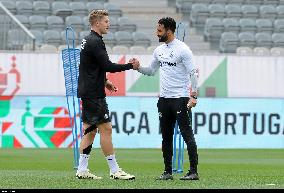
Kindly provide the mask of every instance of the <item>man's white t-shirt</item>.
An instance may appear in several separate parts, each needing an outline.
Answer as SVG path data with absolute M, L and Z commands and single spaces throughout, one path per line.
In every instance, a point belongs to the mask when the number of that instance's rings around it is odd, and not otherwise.
M 193 93 L 197 91 L 197 71 L 194 65 L 193 56 L 192 52 L 188 46 L 183 42 L 177 39 L 175 39 L 167 44 L 163 44 L 157 47 L 154 51 L 153 55 L 153 59 L 149 67 L 140 67 L 138 71 L 146 75 L 153 76 L 160 67 L 160 97 L 170 98 L 189 97 L 189 88 L 191 83 Z

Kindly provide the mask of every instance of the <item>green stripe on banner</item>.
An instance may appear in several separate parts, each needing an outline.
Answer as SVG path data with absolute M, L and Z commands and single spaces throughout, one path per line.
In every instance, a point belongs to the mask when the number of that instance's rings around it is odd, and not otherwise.
M 23 131 L 23 132 L 34 145 L 34 146 L 38 148 L 39 146 L 36 142 L 28 133 L 25 128 L 21 130 Z
M 53 114 L 53 113 L 56 109 L 56 107 L 46 107 L 42 109 L 39 113 L 40 114 Z
M 10 101 L 6 100 L 0 100 L 0 117 L 4 117 L 8 115 L 10 110 Z
M 199 96 L 202 97 L 209 97 L 207 96 L 216 97 L 226 97 L 228 96 L 227 83 L 227 56 L 212 73 L 207 79 L 200 87 L 199 92 Z
M 3 135 L 2 138 L 2 148 L 13 148 L 14 140 L 14 136 L 10 135 Z
M 54 118 L 51 117 L 34 117 L 34 128 L 44 128 L 49 122 L 50 121 Z
M 57 147 L 51 142 L 50 138 L 51 140 L 51 138 L 54 134 L 55 133 L 57 132 L 55 131 L 36 131 L 36 132 L 48 147 L 49 148 Z
M 128 89 L 128 92 L 159 92 L 159 72 L 155 72 L 157 73 L 153 76 L 151 76 L 141 75 L 137 81 Z

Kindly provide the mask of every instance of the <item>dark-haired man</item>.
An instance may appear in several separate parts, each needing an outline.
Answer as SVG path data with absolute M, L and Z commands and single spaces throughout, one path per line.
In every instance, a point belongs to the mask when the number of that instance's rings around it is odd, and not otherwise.
M 191 108 L 197 104 L 197 71 L 194 66 L 192 50 L 183 42 L 175 38 L 174 34 L 176 27 L 175 19 L 168 17 L 159 20 L 157 26 L 157 30 L 156 32 L 160 42 L 166 42 L 156 48 L 153 54 L 153 59 L 149 67 L 139 67 L 138 71 L 143 74 L 153 76 L 158 70 L 160 67 L 160 96 L 157 104 L 162 135 L 162 147 L 165 169 L 163 174 L 156 179 L 161 180 L 173 180 L 172 172 L 173 138 L 174 127 L 177 120 L 181 133 L 186 144 L 190 163 L 190 168 L 187 174 L 179 179 L 184 180 L 198 180 L 199 178 L 197 170 L 198 160 L 197 147 L 192 128 L 192 123 L 190 114 L 191 112 Z M 138 59 L 133 59 L 135 63 L 139 63 Z M 190 83 L 191 81 L 191 94 L 189 94 Z

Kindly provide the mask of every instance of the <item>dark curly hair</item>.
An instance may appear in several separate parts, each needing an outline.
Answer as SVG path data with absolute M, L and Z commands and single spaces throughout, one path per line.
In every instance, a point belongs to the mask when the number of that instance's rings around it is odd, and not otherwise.
M 165 18 L 161 18 L 158 22 L 159 24 L 164 25 L 164 26 L 166 30 L 170 29 L 174 34 L 176 27 L 176 23 L 174 19 L 170 17 L 163 17 Z

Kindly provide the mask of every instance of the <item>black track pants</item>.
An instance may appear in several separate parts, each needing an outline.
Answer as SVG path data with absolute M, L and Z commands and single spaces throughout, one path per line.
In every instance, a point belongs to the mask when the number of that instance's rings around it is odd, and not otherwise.
M 189 100 L 189 97 L 173 98 L 166 98 L 160 97 L 157 104 L 159 116 L 161 133 L 162 133 L 162 147 L 165 169 L 166 172 L 172 173 L 172 167 L 173 145 L 173 141 L 174 127 L 177 120 L 179 129 L 186 144 L 190 163 L 190 170 L 193 172 L 197 172 L 198 158 L 196 141 L 195 140 L 192 128 L 191 114 L 191 110 L 187 110 L 187 104 Z

